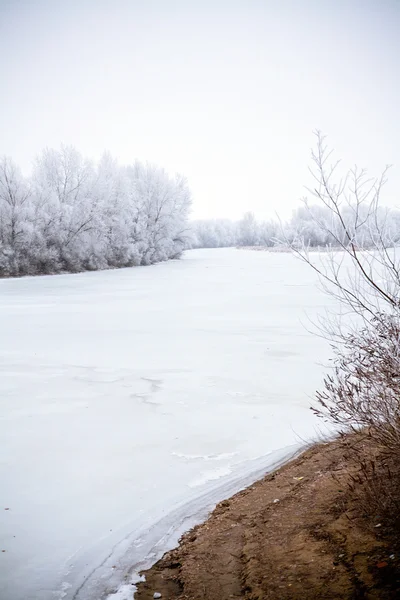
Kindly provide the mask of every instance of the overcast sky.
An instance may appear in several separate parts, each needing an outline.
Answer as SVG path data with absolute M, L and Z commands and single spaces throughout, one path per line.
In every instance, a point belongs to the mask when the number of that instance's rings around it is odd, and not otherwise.
M 194 196 L 194 217 L 239 217 L 248 209 L 263 219 L 277 211 L 286 216 L 297 204 L 308 181 L 307 164 L 315 127 L 324 131 L 339 155 L 351 164 L 355 162 L 377 173 L 386 163 L 395 163 L 386 192 L 387 203 L 400 204 L 397 192 L 400 188 L 400 3 L 396 0 L 139 0 L 25 0 L 0 0 L 0 154 L 10 154 L 28 174 L 33 157 L 44 147 L 57 147 L 61 143 L 72 144 L 89 157 L 98 158 L 106 148 L 124 163 L 138 158 L 186 174 Z

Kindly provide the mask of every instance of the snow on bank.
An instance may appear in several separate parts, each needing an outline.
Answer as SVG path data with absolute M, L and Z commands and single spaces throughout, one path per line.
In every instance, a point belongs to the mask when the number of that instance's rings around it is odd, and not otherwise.
M 107 596 L 107 600 L 132 600 L 132 589 L 136 592 L 136 585 L 142 578 L 138 573 L 149 568 L 162 557 L 165 552 L 177 546 L 180 538 L 183 534 L 195 525 L 205 520 L 207 516 L 215 507 L 218 502 L 229 497 L 252 484 L 269 472 L 278 468 L 299 454 L 308 444 L 299 443 L 248 463 L 234 476 L 208 490 L 205 494 L 195 498 L 179 507 L 153 526 L 143 537 L 146 541 L 145 548 L 141 548 L 139 561 L 134 550 L 124 555 L 137 562 L 131 562 L 130 567 L 125 577 L 125 581 L 118 589 Z M 163 536 L 159 537 L 161 532 L 165 532 Z M 145 549 L 146 554 L 142 556 Z
M 2 458 L 0 466 L 4 509 L 0 511 L 1 550 L 0 596 L 12 600 L 97 599 L 117 589 L 130 567 L 146 565 L 214 504 L 266 470 L 284 447 L 291 451 L 315 433 L 316 423 L 308 408 L 309 398 L 320 381 L 321 370 L 315 363 L 327 361 L 330 349 L 322 340 L 307 333 L 300 322 L 307 312 L 312 318 L 322 310 L 324 299 L 316 289 L 312 271 L 289 255 L 225 250 L 189 251 L 184 260 L 146 268 L 0 281 L 0 383 Z

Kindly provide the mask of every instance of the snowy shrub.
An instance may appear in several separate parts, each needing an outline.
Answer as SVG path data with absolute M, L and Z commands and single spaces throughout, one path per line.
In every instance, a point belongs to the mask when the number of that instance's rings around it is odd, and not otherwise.
M 357 436 L 349 438 L 347 449 L 359 466 L 359 473 L 351 479 L 363 493 L 360 497 L 365 513 L 383 518 L 393 527 L 400 527 L 400 266 L 397 249 L 396 216 L 380 207 L 380 196 L 386 180 L 387 168 L 377 179 L 368 179 L 364 170 L 354 168 L 340 177 L 336 177 L 338 162 L 328 165 L 331 154 L 326 145 L 324 136 L 317 132 L 317 148 L 312 154 L 313 187 L 308 191 L 322 203 L 318 208 L 310 207 L 305 200 L 303 215 L 308 215 L 311 225 L 307 227 L 307 239 L 294 236 L 291 243 L 294 253 L 318 272 L 323 290 L 335 300 L 334 314 L 329 313 L 317 323 L 318 333 L 330 339 L 335 355 L 334 364 L 317 396 L 317 405 L 312 408 L 318 416 L 328 419 L 345 433 L 357 431 Z M 340 253 L 333 251 L 314 256 L 308 252 L 308 246 L 317 239 L 328 242 L 340 249 Z
M 317 393 L 319 408 L 313 408 L 319 416 L 327 416 L 332 422 L 341 425 L 367 429 L 384 449 L 397 454 L 400 460 L 400 323 L 398 315 L 381 313 L 372 318 L 369 324 L 356 331 L 348 333 L 343 339 L 341 344 L 335 347 L 335 361 L 334 370 L 324 379 L 324 388 Z

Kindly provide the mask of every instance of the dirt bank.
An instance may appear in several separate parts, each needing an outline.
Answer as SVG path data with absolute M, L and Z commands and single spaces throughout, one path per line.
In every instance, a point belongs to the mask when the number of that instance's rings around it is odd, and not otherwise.
M 178 548 L 168 553 L 145 574 L 146 582 L 139 584 L 135 600 L 150 600 L 155 592 L 161 593 L 163 600 L 230 600 L 235 598 L 284 600 L 289 599 L 345 599 L 366 598 L 371 599 L 400 598 L 400 566 L 398 542 L 379 520 L 367 519 L 346 484 L 350 473 L 354 473 L 358 467 L 345 455 L 342 441 L 337 441 L 313 447 L 295 460 L 230 499 L 220 503 L 205 523 L 196 527 L 183 537 Z

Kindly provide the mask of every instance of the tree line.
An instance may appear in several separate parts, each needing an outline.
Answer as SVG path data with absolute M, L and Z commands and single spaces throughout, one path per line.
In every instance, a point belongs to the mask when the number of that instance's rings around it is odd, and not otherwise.
M 16 164 L 8 157 L 0 158 L 0 276 L 28 275 L 146 265 L 178 257 L 186 248 L 211 248 L 241 246 L 256 246 L 292 248 L 312 247 L 337 247 L 346 242 L 348 230 L 354 231 L 354 242 L 361 248 L 373 248 L 378 241 L 387 247 L 396 245 L 400 238 L 400 211 L 376 207 L 371 218 L 371 207 L 361 199 L 369 189 L 363 171 L 352 171 L 345 181 L 364 182 L 356 200 L 354 194 L 347 195 L 344 189 L 339 216 L 324 203 L 310 204 L 305 200 L 293 213 L 290 219 L 282 223 L 277 220 L 258 221 L 252 212 L 246 212 L 241 220 L 216 219 L 189 221 L 191 196 L 186 179 L 179 175 L 172 177 L 160 167 L 139 162 L 121 166 L 106 152 L 97 164 L 85 158 L 75 148 L 63 146 L 60 150 L 46 149 L 36 158 L 31 177 L 24 177 Z
M 121 166 L 109 154 L 105 154 L 97 164 L 85 158 L 75 148 L 63 146 L 60 150 L 46 149 L 35 160 L 32 175 L 25 178 L 16 164 L 8 157 L 0 158 L 0 276 L 11 276 L 46 273 L 69 272 L 150 264 L 180 256 L 189 239 L 188 219 L 191 202 L 191 196 L 186 179 L 178 175 L 171 177 L 160 167 L 136 161 L 128 166 Z
M 353 203 L 346 203 L 341 208 L 342 221 L 325 206 L 309 204 L 305 199 L 300 206 L 293 212 L 291 218 L 284 222 L 278 220 L 258 221 L 252 212 L 246 212 L 240 220 L 218 219 L 198 220 L 192 222 L 192 248 L 211 248 L 241 246 L 257 246 L 290 248 L 307 246 L 312 248 L 323 247 L 340 247 L 341 243 L 345 243 L 347 238 L 346 229 L 355 230 L 358 247 L 371 248 L 384 235 L 383 243 L 389 247 L 396 245 L 400 239 L 400 210 L 378 207 L 372 219 L 368 212 L 369 208 L 365 205 L 357 206 Z

